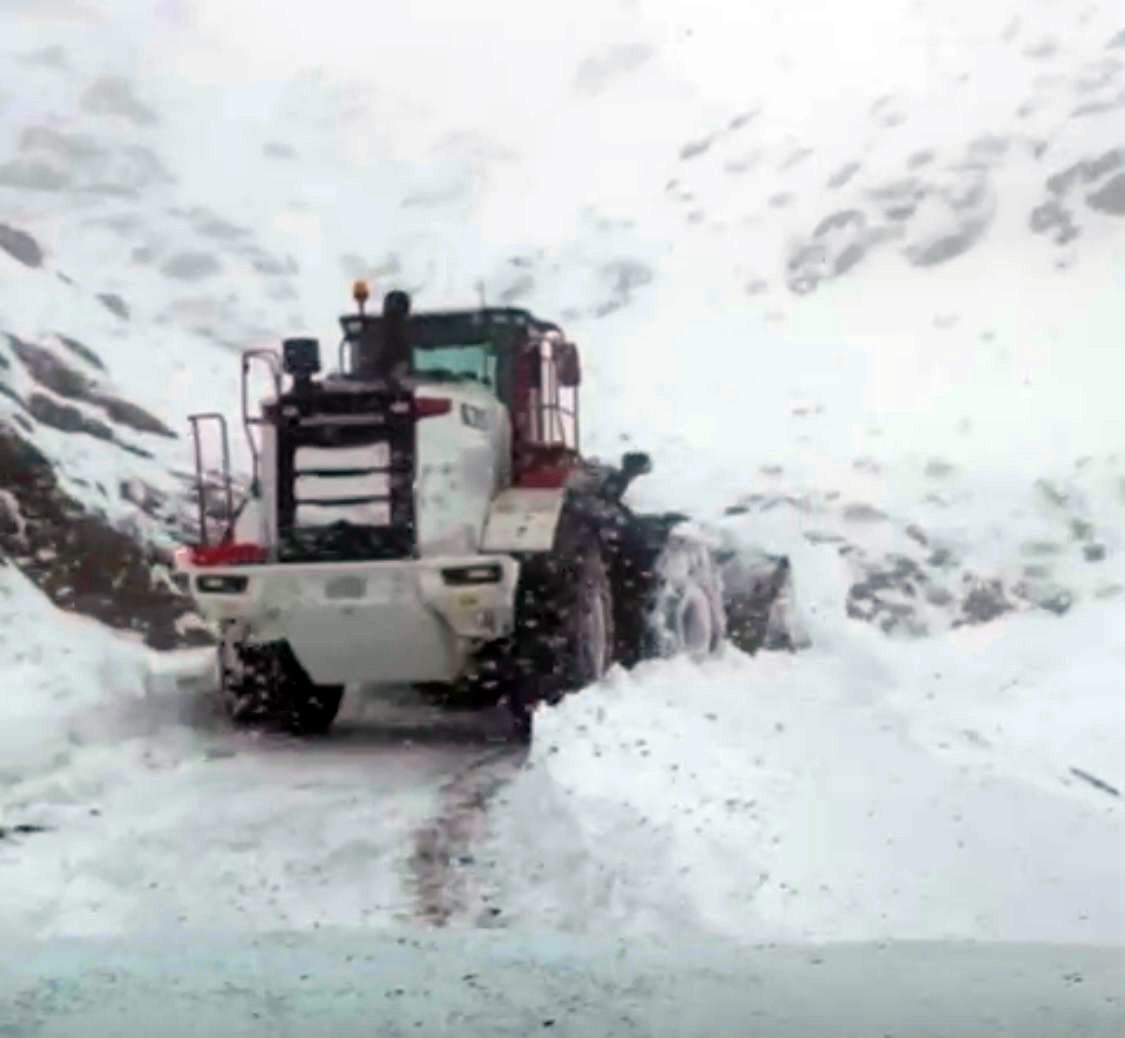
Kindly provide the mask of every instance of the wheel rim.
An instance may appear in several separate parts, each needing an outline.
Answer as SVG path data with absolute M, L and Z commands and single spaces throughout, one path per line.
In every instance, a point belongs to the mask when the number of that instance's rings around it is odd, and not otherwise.
M 706 596 L 700 588 L 694 587 L 685 591 L 680 603 L 678 625 L 682 651 L 692 656 L 704 655 L 710 650 L 714 632 L 710 606 Z

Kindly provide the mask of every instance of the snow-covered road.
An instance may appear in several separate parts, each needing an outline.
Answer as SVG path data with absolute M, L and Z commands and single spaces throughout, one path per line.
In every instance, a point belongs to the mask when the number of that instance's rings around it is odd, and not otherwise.
M 709 662 L 667 661 L 621 672 L 539 714 L 530 754 L 508 741 L 504 715 L 441 715 L 411 698 L 354 693 L 329 737 L 305 741 L 232 732 L 216 717 L 199 668 L 205 653 L 156 658 L 85 621 L 58 615 L 10 570 L 0 570 L 6 653 L 27 665 L 2 700 L 3 769 L 0 775 L 0 932 L 31 937 L 181 932 L 444 925 L 619 935 L 667 942 L 686 932 L 746 942 L 926 938 L 1116 943 L 1125 929 L 1120 873 L 1125 856 L 1125 819 L 1120 794 L 1119 666 L 1125 651 L 1125 611 L 1118 605 L 1087 606 L 1064 618 L 1032 614 L 923 641 L 893 642 L 858 622 L 810 619 L 819 644 L 803 654 L 747 657 L 730 648 Z
M 200 652 L 160 661 L 150 674 L 143 654 L 81 620 L 54 618 L 70 636 L 65 646 L 51 645 L 39 598 L 10 570 L 0 568 L 0 605 L 5 655 L 24 661 L 26 672 L 8 671 L 2 710 L 3 754 L 0 758 L 0 825 L 9 831 L 0 843 L 0 932 L 33 935 L 123 934 L 155 928 L 226 930 L 371 926 L 420 920 L 442 921 L 459 907 L 450 863 L 469 854 L 491 786 L 519 766 L 526 751 L 510 741 L 504 715 L 440 715 L 403 692 L 399 700 L 352 695 L 330 737 L 307 742 L 230 731 L 218 717 L 203 682 L 189 680 L 202 672 Z

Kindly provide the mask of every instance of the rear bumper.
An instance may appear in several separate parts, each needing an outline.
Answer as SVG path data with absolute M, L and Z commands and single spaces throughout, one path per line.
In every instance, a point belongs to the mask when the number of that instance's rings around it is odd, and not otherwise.
M 180 559 L 176 565 L 201 613 L 216 625 L 232 621 L 242 627 L 242 636 L 251 641 L 286 640 L 315 683 L 451 681 L 461 673 L 470 652 L 482 643 L 506 636 L 512 629 L 519 564 L 509 556 L 470 556 L 356 563 L 312 563 L 198 567 Z

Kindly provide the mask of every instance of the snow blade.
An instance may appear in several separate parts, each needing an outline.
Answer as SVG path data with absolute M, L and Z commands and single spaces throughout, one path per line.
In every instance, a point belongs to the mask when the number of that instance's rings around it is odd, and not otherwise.
M 727 637 L 732 645 L 752 655 L 761 649 L 792 652 L 809 645 L 809 639 L 800 626 L 794 605 L 793 584 L 789 558 L 728 544 L 717 554 L 723 585 L 723 599 L 727 620 Z

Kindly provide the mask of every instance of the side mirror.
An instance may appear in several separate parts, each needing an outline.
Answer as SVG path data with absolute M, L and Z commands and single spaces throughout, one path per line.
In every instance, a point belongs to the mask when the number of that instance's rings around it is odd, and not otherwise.
M 555 345 L 553 353 L 560 385 L 569 388 L 575 388 L 581 383 L 581 369 L 578 349 L 573 342 L 564 342 Z
M 600 491 L 601 496 L 612 501 L 620 501 L 632 481 L 639 476 L 646 474 L 652 470 L 652 464 L 650 456 L 643 452 L 626 452 L 622 457 L 620 469 L 610 472 L 604 482 Z
M 653 471 L 651 457 L 645 452 L 634 451 L 627 452 L 622 456 L 621 467 L 623 473 L 629 481 Z
M 295 379 L 307 379 L 321 370 L 319 347 L 319 341 L 314 338 L 290 338 L 283 341 L 283 371 Z

